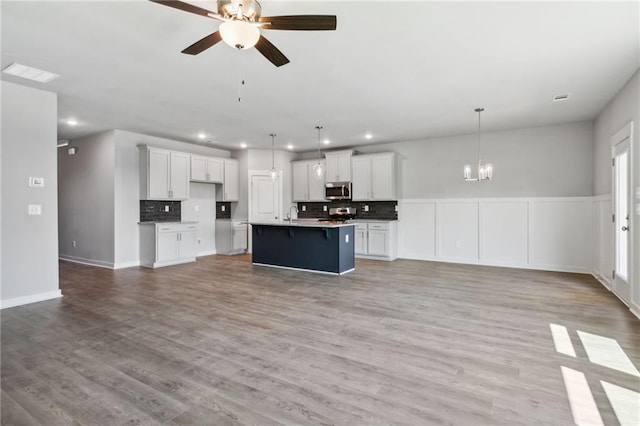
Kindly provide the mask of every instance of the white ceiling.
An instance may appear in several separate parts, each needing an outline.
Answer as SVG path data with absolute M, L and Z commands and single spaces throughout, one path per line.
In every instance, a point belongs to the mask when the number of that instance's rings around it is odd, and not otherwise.
M 108 129 L 119 129 L 196 143 L 198 132 L 205 132 L 214 146 L 235 149 L 243 141 L 256 148 L 270 148 L 269 133 L 276 133 L 276 147 L 292 143 L 297 151 L 314 150 L 317 140 L 316 125 L 324 125 L 323 136 L 331 139 L 331 147 L 409 140 L 474 132 L 478 122 L 474 107 L 484 106 L 483 131 L 529 127 L 593 119 L 640 66 L 639 2 L 538 2 L 262 1 L 263 16 L 290 14 L 337 14 L 338 31 L 262 31 L 292 62 L 277 69 L 254 49 L 242 52 L 242 66 L 245 82 L 241 102 L 237 102 L 240 71 L 239 53 L 222 42 L 196 57 L 179 53 L 183 49 L 216 29 L 220 22 L 146 1 L 11 2 L 2 0 L 2 68 L 16 62 L 60 74 L 59 78 L 48 84 L 32 83 L 3 74 L 1 79 L 56 92 L 59 96 L 59 139 L 71 139 Z M 552 103 L 553 95 L 571 92 L 569 101 Z M 72 129 L 64 121 L 72 116 L 80 123 Z M 200 6 L 215 10 L 214 2 L 198 2 Z M 370 131 L 374 139 L 363 138 Z

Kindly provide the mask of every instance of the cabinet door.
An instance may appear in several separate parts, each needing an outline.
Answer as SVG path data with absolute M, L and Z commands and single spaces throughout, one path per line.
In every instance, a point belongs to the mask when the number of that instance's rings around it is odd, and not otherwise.
M 207 181 L 215 183 L 224 183 L 224 160 L 216 158 L 207 158 Z
M 164 150 L 150 149 L 148 152 L 148 199 L 165 199 L 169 198 L 170 180 L 170 176 L 169 172 L 170 168 L 170 151 Z
M 331 155 L 327 154 L 325 157 L 325 182 L 336 182 L 340 181 L 339 159 L 339 155 Z
M 388 256 L 389 252 L 388 241 L 388 231 L 380 229 L 373 229 L 369 228 L 368 233 L 368 254 L 376 256 Z
M 156 261 L 159 262 L 174 260 L 178 257 L 178 245 L 179 233 L 172 231 L 165 232 L 158 232 L 156 240 Z
M 367 231 L 366 227 L 362 228 L 355 228 L 354 235 L 354 250 L 355 254 L 363 255 L 367 254 Z
M 240 227 L 233 227 L 232 236 L 232 251 L 247 250 L 247 226 L 242 226 Z
M 371 158 L 371 191 L 370 198 L 374 200 L 391 200 L 395 199 L 395 178 L 394 173 L 395 169 L 394 164 L 394 155 L 385 155 L 383 156 L 376 156 Z
M 293 190 L 292 197 L 292 201 L 308 201 L 308 162 L 292 162 L 292 186 Z
M 352 159 L 352 200 L 370 200 L 370 190 L 371 168 L 370 166 L 371 162 L 369 157 L 359 158 L 355 155 Z
M 223 196 L 223 201 L 238 201 L 239 196 L 238 191 L 238 165 L 237 161 L 233 160 L 224 160 L 224 173 Z
M 309 201 L 325 201 L 325 181 L 324 176 L 320 178 L 317 177 L 313 170 L 313 164 L 318 164 L 315 160 L 314 162 L 308 164 L 308 197 Z M 321 161 L 320 164 L 325 164 L 325 161 Z
M 337 157 L 338 181 L 351 181 L 351 162 L 352 156 L 348 154 L 343 154 L 338 156 Z
M 171 152 L 170 171 L 170 182 L 171 198 L 178 200 L 185 200 L 189 198 L 190 159 L 190 155 L 188 154 L 177 152 Z
M 197 156 L 191 155 L 191 172 L 190 177 L 192 181 L 207 181 L 207 157 Z
M 184 231 L 179 233 L 179 237 L 178 252 L 177 256 L 180 258 L 195 258 L 197 253 L 197 240 L 196 231 Z

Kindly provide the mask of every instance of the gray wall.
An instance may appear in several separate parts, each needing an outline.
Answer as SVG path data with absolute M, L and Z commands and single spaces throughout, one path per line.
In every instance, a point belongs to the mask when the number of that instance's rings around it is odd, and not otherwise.
M 633 191 L 632 210 L 634 205 L 640 201 L 635 195 L 636 190 L 640 191 L 640 70 L 638 70 L 596 118 L 594 125 L 594 195 L 611 194 L 612 190 L 611 173 L 611 137 L 628 123 L 633 121 L 634 125 L 632 146 L 633 154 Z M 633 264 L 632 275 L 633 281 L 632 300 L 635 305 L 636 312 L 640 312 L 640 216 L 632 211 L 634 222 L 631 227 L 633 234 L 635 254 L 635 258 L 631 260 Z
M 1 229 L 2 263 L 0 289 L 0 298 L 4 307 L 12 299 L 54 297 L 59 294 L 58 275 L 58 232 L 56 151 L 57 129 L 57 96 L 53 93 L 38 90 L 2 81 L 1 86 L 2 97 L 1 164 Z M 46 185 L 42 188 L 29 188 L 28 177 L 43 177 Z M 27 216 L 28 204 L 41 204 L 42 216 Z
M 232 207 L 232 217 L 239 219 L 248 219 L 248 209 L 249 187 L 248 175 L 249 171 L 266 171 L 272 169 L 272 157 L 271 150 L 264 150 L 248 149 L 246 150 L 234 151 L 232 155 L 239 161 L 239 201 L 236 205 Z M 290 163 L 296 155 L 288 151 L 275 151 L 274 160 L 275 168 L 281 171 L 283 194 L 283 210 L 281 217 L 289 211 L 289 206 L 294 205 L 291 201 L 292 197 L 292 171 Z
M 399 199 L 487 197 L 541 197 L 564 196 L 590 196 L 592 192 L 592 123 L 588 121 L 551 126 L 486 133 L 482 134 L 482 156 L 484 161 L 493 163 L 494 175 L 491 181 L 479 183 L 465 182 L 462 178 L 463 165 L 477 163 L 477 134 L 357 147 L 357 152 L 364 153 L 395 151 L 401 156 L 401 187 Z
M 72 258 L 76 260 L 102 264 L 112 268 L 114 261 L 114 211 L 113 207 L 114 193 L 114 174 L 115 168 L 114 131 L 109 131 L 75 140 L 67 147 L 58 148 L 58 196 L 59 226 L 59 253 L 62 258 Z M 68 155 L 69 147 L 76 147 L 76 155 Z M 76 246 L 72 247 L 75 240 Z

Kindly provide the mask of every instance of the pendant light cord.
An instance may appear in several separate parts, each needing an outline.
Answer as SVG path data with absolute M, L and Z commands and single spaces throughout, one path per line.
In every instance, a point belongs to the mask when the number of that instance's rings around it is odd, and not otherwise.
M 275 164 L 274 147 L 274 139 L 276 135 L 277 134 L 270 134 L 272 141 L 272 170 L 275 170 Z
M 239 72 L 238 79 L 238 102 L 241 102 L 242 96 L 242 89 L 245 83 L 243 75 L 243 74 L 242 48 L 237 48 L 238 54 L 238 68 Z
M 318 161 L 319 163 L 321 158 L 320 143 L 320 135 L 321 129 L 324 127 L 320 126 L 316 126 L 316 128 L 318 131 L 318 142 L 317 140 L 318 146 Z

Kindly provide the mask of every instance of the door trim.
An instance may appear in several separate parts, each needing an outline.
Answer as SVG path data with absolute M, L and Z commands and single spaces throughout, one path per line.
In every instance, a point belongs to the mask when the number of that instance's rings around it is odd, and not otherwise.
M 623 303 L 633 309 L 635 297 L 640 289 L 637 289 L 635 274 L 637 265 L 635 263 L 634 233 L 636 225 L 635 220 L 635 215 L 633 210 L 635 202 L 638 202 L 634 198 L 634 141 L 633 136 L 634 124 L 631 120 L 610 138 L 611 146 L 611 159 L 615 159 L 615 154 L 616 146 L 621 143 L 626 139 L 630 140 L 628 152 L 629 158 L 628 176 L 629 182 L 628 188 L 629 216 L 629 226 L 631 231 L 629 235 L 628 254 L 628 281 L 630 289 L 628 301 L 623 300 L 613 289 L 615 289 L 615 276 L 612 278 L 612 293 L 616 295 Z M 615 174 L 616 170 L 612 162 L 611 173 L 611 211 L 615 213 L 616 209 L 615 205 L 616 201 L 615 181 L 616 177 Z M 613 261 L 614 271 L 617 262 L 616 255 L 616 225 L 613 220 L 611 224 L 613 232 Z

